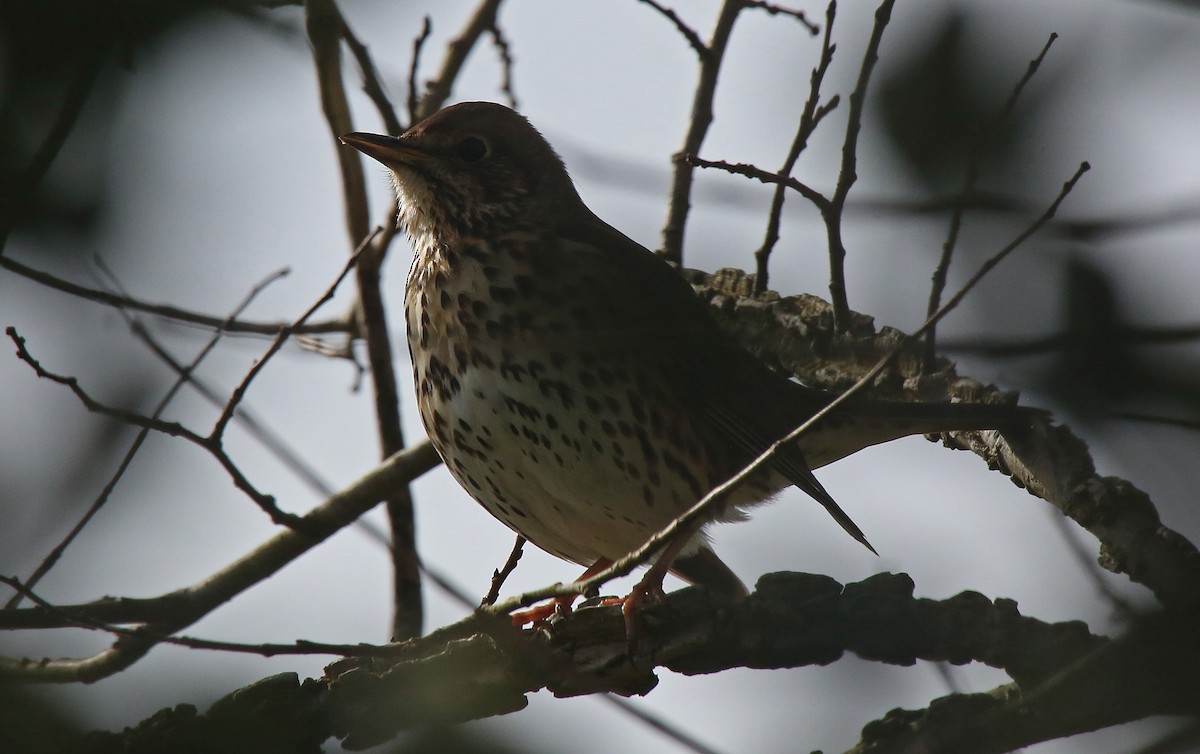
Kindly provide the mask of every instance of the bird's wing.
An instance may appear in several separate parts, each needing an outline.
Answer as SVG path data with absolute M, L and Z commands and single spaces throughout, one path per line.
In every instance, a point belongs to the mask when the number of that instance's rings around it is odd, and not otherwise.
M 736 450 L 732 455 L 746 465 L 820 409 L 830 399 L 822 393 L 802 387 L 770 369 L 720 331 L 708 307 L 674 269 L 651 252 L 593 216 L 587 221 L 575 221 L 560 231 L 560 238 L 567 238 L 575 252 L 590 257 L 580 267 L 589 270 L 588 296 L 600 297 L 595 303 L 608 313 L 606 340 L 625 349 L 635 349 L 634 358 L 655 363 L 673 384 L 678 397 L 691 403 L 712 429 Z M 822 505 L 849 534 L 874 552 L 862 532 L 813 475 L 795 442 L 777 450 L 771 466 Z

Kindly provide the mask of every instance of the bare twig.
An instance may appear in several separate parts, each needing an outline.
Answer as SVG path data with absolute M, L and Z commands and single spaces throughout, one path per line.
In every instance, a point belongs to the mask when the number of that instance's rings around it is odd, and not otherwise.
M 180 424 L 152 418 L 130 410 L 111 407 L 97 400 L 81 387 L 77 378 L 54 373 L 46 369 L 28 350 L 25 339 L 19 335 L 15 327 L 9 326 L 4 331 L 16 346 L 16 355 L 33 369 L 37 376 L 68 387 L 89 411 L 110 417 L 133 426 L 148 428 L 171 436 L 184 438 L 201 445 L 205 443 L 205 438 Z
M 1052 33 L 1039 54 L 1030 62 L 1024 75 L 1017 83 L 1006 102 L 989 127 L 983 130 L 971 152 L 960 196 L 966 197 L 973 193 L 980 176 L 986 143 L 993 137 L 1000 124 L 1012 114 L 1019 96 L 1037 71 L 1057 36 Z M 952 214 L 946 240 L 943 244 L 942 253 L 933 275 L 927 310 L 927 315 L 937 310 L 945 288 L 948 272 L 959 235 L 965 210 L 965 202 L 957 204 Z M 925 339 L 925 363 L 930 366 L 935 358 L 936 342 L 936 328 L 931 328 Z
M 31 590 L 54 567 L 71 544 L 106 503 L 151 431 L 153 427 L 143 425 L 119 463 L 118 467 L 81 517 L 56 546 L 51 550 L 27 579 L 24 585 Z M 181 370 L 180 376 L 161 399 L 149 417 L 153 421 L 157 421 L 178 392 L 186 382 L 187 378 L 219 342 L 222 332 L 219 328 L 191 362 Z M 276 273 L 254 287 L 229 316 L 230 321 L 240 315 L 266 286 L 287 274 L 286 270 Z M 32 365 L 37 373 L 49 376 L 25 350 L 24 341 L 18 343 L 18 350 L 24 352 L 23 360 Z M 14 608 L 20 603 L 21 595 L 18 591 L 6 604 L 4 608 Z M 72 388 L 80 398 L 87 396 L 76 383 Z M 15 333 L 8 333 L 15 339 Z
M 255 377 L 260 373 L 275 354 L 279 352 L 297 328 L 314 315 L 318 309 L 331 300 L 346 277 L 355 267 L 370 242 L 383 231 L 377 228 L 365 238 L 348 260 L 339 274 L 332 283 L 322 294 L 296 321 L 294 325 L 282 328 L 266 351 L 253 365 L 233 392 L 213 427 L 210 436 L 219 442 L 225 430 Z
M 381 78 L 367 48 L 356 36 L 338 9 L 334 6 L 340 22 L 342 36 L 354 56 L 360 71 L 363 90 L 372 101 L 385 125 L 386 133 L 393 135 L 399 134 L 404 130 L 400 123 L 393 106 L 385 91 Z
M 353 485 L 306 514 L 299 527 L 282 531 L 253 551 L 194 586 L 163 596 L 158 603 L 162 617 L 146 624 L 133 635 L 122 636 L 109 648 L 88 658 L 29 661 L 0 660 L 0 676 L 43 682 L 93 682 L 127 668 L 146 654 L 159 641 L 158 637 L 176 633 L 252 586 L 270 577 L 296 558 L 350 523 L 391 494 L 396 487 L 405 485 L 441 462 L 429 442 L 422 442 L 393 456 Z
M 235 410 L 234 417 L 243 429 L 311 489 L 325 498 L 335 491 L 296 451 L 289 446 L 285 438 L 263 423 L 256 415 L 243 405 Z M 124 312 L 127 317 L 127 322 L 134 336 L 139 340 L 163 363 L 197 391 L 205 400 L 218 409 L 223 409 L 227 399 L 217 393 L 215 389 L 180 362 L 161 344 L 157 341 L 146 326 L 138 319 Z
M 835 328 L 841 332 L 848 324 L 850 309 L 846 290 L 844 268 L 845 249 L 841 226 L 845 203 L 851 188 L 857 179 L 857 145 L 870 77 L 877 61 L 883 34 L 890 19 L 894 0 L 883 0 L 876 11 L 874 24 L 854 90 L 850 94 L 846 134 L 843 141 L 841 166 L 835 191 L 828 204 L 822 210 L 828 238 L 830 265 L 830 290 Z
M 654 0 L 638 0 L 642 3 L 651 7 L 673 24 L 678 32 L 683 36 L 702 61 L 709 55 L 709 48 L 696 31 L 682 20 L 674 10 L 663 6 Z
M 437 76 L 429 82 L 417 106 L 414 121 L 427 117 L 441 108 L 449 98 L 454 83 L 468 55 L 482 34 L 496 26 L 498 11 L 502 0 L 483 0 L 460 35 L 449 43 L 443 62 Z
M 423 20 L 423 25 L 420 34 L 414 39 L 408 77 L 407 107 L 411 124 L 419 120 L 418 109 L 419 96 L 418 91 L 418 76 L 421 54 L 424 46 L 432 34 L 432 20 L 427 14 Z
M 599 697 L 625 714 L 633 717 L 640 722 L 666 736 L 685 748 L 698 754 L 719 754 L 717 750 L 697 738 L 686 730 L 644 709 L 627 699 L 610 693 Z
M 481 602 L 481 606 L 488 606 L 495 603 L 504 582 L 516 567 L 523 554 L 523 548 L 526 542 L 525 536 L 517 535 L 511 552 L 501 569 L 494 571 L 489 590 Z
M 254 323 L 204 314 L 168 305 L 151 303 L 125 295 L 121 295 L 76 284 L 19 262 L 7 256 L 0 256 L 0 266 L 39 284 L 83 299 L 92 301 L 118 309 L 129 309 L 180 322 L 212 329 L 220 329 L 227 334 L 242 333 L 273 335 L 289 324 L 285 322 Z M 322 334 L 347 332 L 351 327 L 345 320 L 328 320 L 306 325 L 300 332 L 307 334 Z
M 41 597 L 29 586 L 14 578 L 0 575 L 0 583 L 7 585 L 23 597 L 27 598 L 46 615 L 57 620 L 52 625 L 80 628 L 106 632 L 129 639 L 153 638 L 156 642 L 196 649 L 260 655 L 266 657 L 285 655 L 388 656 L 396 654 L 393 647 L 365 644 L 334 644 L 297 640 L 292 644 L 227 642 L 188 636 L 175 636 L 155 633 L 144 628 L 126 628 L 101 621 L 89 616 L 86 612 L 58 606 Z
M 5 331 L 17 347 L 17 356 L 31 366 L 37 375 L 68 387 L 88 410 L 115 418 L 125 423 L 188 440 L 207 450 L 229 475 L 235 486 L 247 494 L 275 523 L 288 526 L 300 526 L 300 518 L 279 509 L 273 497 L 258 491 L 223 448 L 222 437 L 223 430 L 253 377 L 265 364 L 266 360 L 278 350 L 294 328 L 284 327 L 266 354 L 253 368 L 234 393 L 210 434 L 203 436 L 176 422 L 169 422 L 128 410 L 111 407 L 93 398 L 80 385 L 76 378 L 53 373 L 43 367 L 30 353 L 15 328 L 9 327 Z M 297 322 L 301 324 L 314 314 L 317 308 L 332 298 L 338 286 L 353 267 L 358 254 L 352 257 L 334 282 L 318 301 Z M 170 395 L 183 383 L 177 382 Z
M 505 94 L 509 105 L 514 110 L 518 109 L 518 104 L 513 85 L 513 78 L 514 59 L 511 53 L 510 45 L 498 24 L 494 24 L 488 30 L 492 37 L 494 45 L 499 55 L 502 71 L 501 91 Z
M 828 199 L 818 191 L 791 176 L 769 172 L 751 164 L 743 163 L 734 164 L 723 161 L 711 161 L 692 155 L 686 156 L 690 163 L 696 167 L 718 169 L 733 174 L 740 175 L 773 185 L 784 185 L 798 192 L 824 212 L 829 203 Z
M 12 326 L 6 328 L 6 333 L 17 347 L 17 357 L 28 364 L 39 378 L 45 378 L 69 388 L 88 410 L 146 430 L 151 430 L 187 440 L 209 451 L 230 477 L 235 486 L 247 494 L 275 523 L 292 526 L 296 524 L 295 517 L 278 509 L 272 496 L 259 492 L 235 463 L 213 439 L 199 434 L 176 422 L 169 422 L 130 410 L 116 408 L 98 401 L 80 386 L 77 378 L 58 374 L 45 369 L 28 350 L 24 340 Z
M 809 96 L 803 108 L 796 134 L 783 165 L 777 175 L 790 175 L 802 151 L 806 148 L 808 140 L 821 120 L 837 106 L 839 99 L 836 95 L 823 105 L 820 104 L 820 89 L 826 73 L 831 64 L 836 47 L 832 42 L 831 38 L 836 12 L 836 2 L 831 0 L 827 8 L 825 30 L 819 62 L 811 73 Z M 779 183 L 774 191 L 763 244 L 755 253 L 756 265 L 755 292 L 761 294 L 767 290 L 769 279 L 769 258 L 778 240 L 787 185 Z
M 1090 166 L 1089 162 L 1083 162 L 1069 180 L 1065 182 L 1057 197 L 1044 212 L 1010 243 L 986 261 L 957 293 L 933 315 L 928 318 L 925 325 L 913 335 L 924 333 L 931 326 L 941 319 L 944 313 L 957 306 L 970 290 L 1000 262 L 1052 219 L 1061 204 Z
M 785 15 L 793 18 L 806 27 L 806 28 L 813 37 L 820 33 L 820 28 L 815 24 L 808 20 L 806 14 L 800 10 L 785 8 L 781 6 L 761 0 L 746 0 L 746 5 L 751 8 L 756 8 L 764 11 L 771 15 Z
M 738 15 L 745 7 L 745 0 L 724 0 L 711 39 L 705 47 L 706 51 L 701 57 L 699 78 L 694 95 L 688 129 L 681 150 L 673 156 L 673 177 L 669 200 L 668 215 L 662 232 L 663 242 L 660 254 L 669 262 L 681 265 L 684 236 L 694 174 L 689 156 L 698 154 L 713 118 L 713 103 L 720 69 L 734 24 Z

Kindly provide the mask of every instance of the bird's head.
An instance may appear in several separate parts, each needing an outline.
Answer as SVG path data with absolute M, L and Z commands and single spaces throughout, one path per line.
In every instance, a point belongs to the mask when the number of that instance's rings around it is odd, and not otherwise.
M 341 141 L 389 167 L 401 207 L 400 218 L 409 236 L 444 242 L 456 237 L 480 237 L 522 227 L 528 218 L 552 216 L 561 208 L 569 208 L 580 201 L 563 164 L 548 142 L 523 116 L 502 105 L 485 102 L 468 102 L 447 107 L 396 137 L 364 133 L 343 134 Z

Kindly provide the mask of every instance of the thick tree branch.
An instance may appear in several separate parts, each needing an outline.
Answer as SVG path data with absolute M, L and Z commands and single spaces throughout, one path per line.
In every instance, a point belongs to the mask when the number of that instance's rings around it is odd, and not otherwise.
M 1133 630 L 1116 640 L 1102 645 L 1030 690 L 1006 685 L 985 694 L 961 694 L 935 700 L 925 711 L 895 710 L 864 728 L 862 741 L 847 754 L 998 754 L 1040 743 L 1160 714 L 1200 716 L 1200 655 L 1194 638 L 1200 633 L 1200 613 L 1193 611 L 1185 614 L 1162 614 L 1142 620 Z
M 1004 443 L 992 432 L 955 433 L 945 439 L 955 447 L 970 449 L 985 459 L 990 466 L 1011 474 L 1014 481 L 1059 509 L 1099 539 L 1101 564 L 1112 572 L 1123 573 L 1152 590 L 1165 607 L 1180 608 L 1200 604 L 1200 556 L 1194 544 L 1164 525 L 1149 497 L 1125 480 L 1099 476 L 1085 444 L 1065 427 L 1048 427 Z M 906 336 L 891 329 L 876 334 L 871 318 L 854 314 L 845 333 L 834 332 L 830 304 L 812 296 L 780 298 L 775 293 L 751 297 L 753 279 L 733 269 L 711 276 L 689 271 L 688 278 L 714 307 L 725 328 L 769 363 L 777 364 L 812 384 L 838 391 L 855 380 Z M 901 350 L 891 369 L 875 380 L 871 391 L 878 396 L 912 400 L 944 400 L 947 395 L 975 401 L 995 390 L 958 376 L 948 361 L 939 360 L 932 371 L 923 369 L 923 349 L 910 343 Z
M 610 691 L 626 695 L 647 693 L 657 682 L 656 667 L 686 674 L 712 673 L 735 667 L 786 668 L 834 662 L 847 651 L 888 663 L 910 665 L 917 661 L 982 662 L 1005 670 L 1025 685 L 1035 686 L 1056 670 L 1082 661 L 1107 643 L 1080 623 L 1048 624 L 1020 615 L 1010 600 L 992 600 L 970 592 L 942 601 L 914 598 L 908 576 L 884 574 L 844 587 L 826 576 L 783 573 L 763 576 L 751 597 L 734 604 L 713 598 L 699 588 L 683 589 L 645 611 L 645 634 L 631 657 L 619 606 L 582 609 L 545 631 L 516 632 L 481 619 L 474 634 L 402 661 L 358 659 L 337 662 L 322 680 L 299 683 L 295 676 L 278 676 L 224 698 L 207 715 L 191 719 L 188 725 L 215 726 L 242 704 L 244 714 L 266 709 L 262 724 L 293 720 L 304 711 L 312 746 L 331 735 L 343 738 L 346 748 L 357 749 L 383 742 L 405 728 L 451 723 L 518 710 L 525 706 L 527 693 L 544 688 L 561 697 Z M 171 713 L 166 711 L 126 733 L 98 736 L 108 747 L 133 746 L 141 736 L 156 735 L 172 741 Z

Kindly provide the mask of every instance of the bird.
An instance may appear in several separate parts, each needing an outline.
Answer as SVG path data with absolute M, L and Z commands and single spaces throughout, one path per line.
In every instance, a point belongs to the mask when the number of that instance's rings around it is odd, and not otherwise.
M 494 517 L 538 548 L 585 567 L 584 580 L 627 555 L 835 398 L 767 366 L 721 330 L 708 307 L 670 263 L 602 220 L 584 204 L 559 154 L 525 117 L 500 103 L 466 102 L 444 108 L 396 136 L 356 132 L 340 136 L 341 141 L 387 167 L 399 202 L 398 220 L 414 250 L 404 292 L 404 312 L 419 414 L 426 432 L 455 481 Z M 1030 426 L 1041 413 L 1025 407 L 969 403 L 914 403 L 855 397 L 829 414 L 733 491 L 710 518 L 682 531 L 665 544 L 624 603 L 627 621 L 640 604 L 662 597 L 667 572 L 734 600 L 748 594 L 743 582 L 715 553 L 706 532 L 710 523 L 745 519 L 747 511 L 793 484 L 819 503 L 850 536 L 875 553 L 868 539 L 811 472 L 866 447 L 909 435 Z M 571 597 L 513 616 L 516 623 L 532 622 L 570 608 Z

